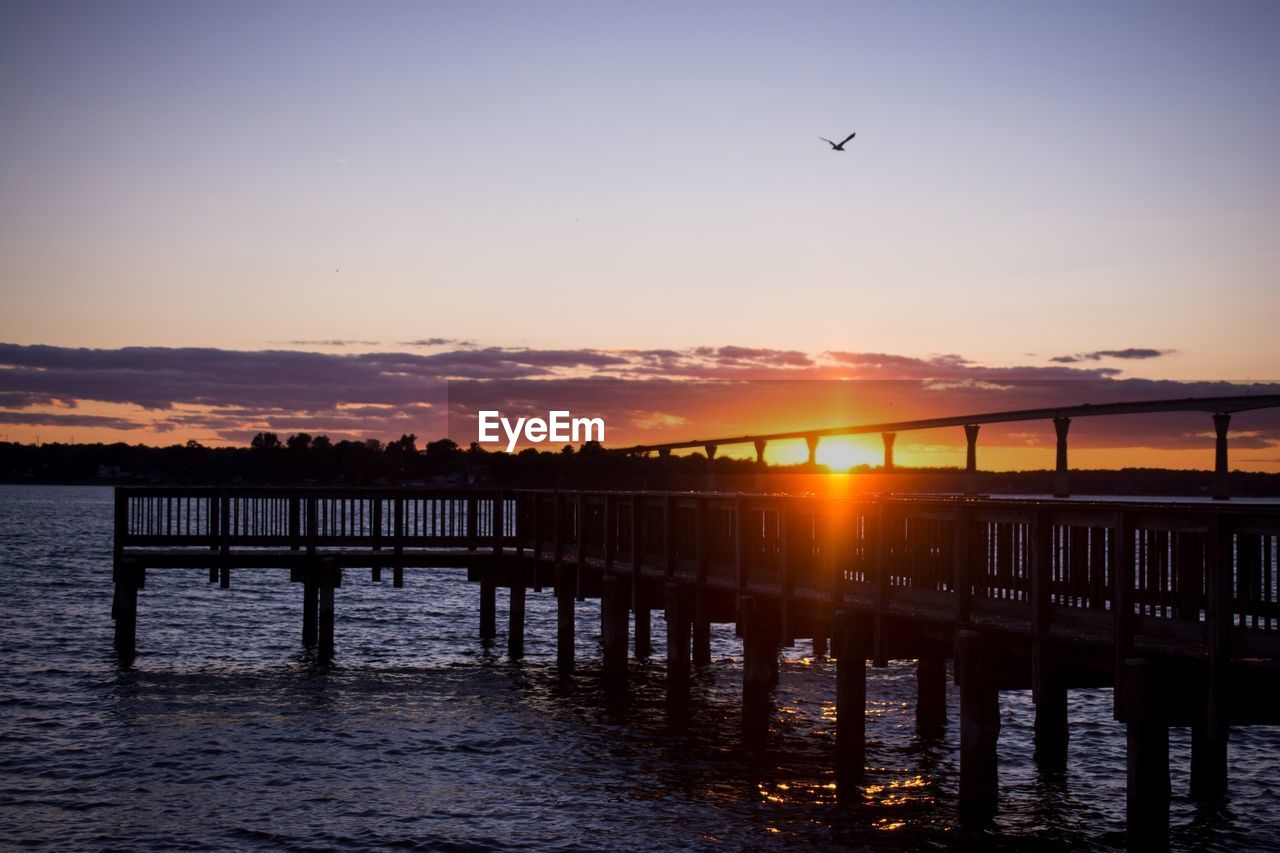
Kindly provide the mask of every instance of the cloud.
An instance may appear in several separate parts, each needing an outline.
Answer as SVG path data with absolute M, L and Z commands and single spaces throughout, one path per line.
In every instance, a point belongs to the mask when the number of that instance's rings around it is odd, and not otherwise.
M 143 428 L 146 424 L 130 419 L 117 417 L 79 414 L 66 414 L 56 413 L 0 411 L 0 423 L 19 425 L 45 426 L 97 427 L 125 430 L 134 430 Z
M 1131 347 L 1122 349 L 1103 350 L 1052 357 L 1050 361 L 1063 364 L 1070 364 L 1088 361 L 1097 361 L 1107 358 L 1127 360 L 1143 360 L 1157 358 L 1175 352 L 1171 349 L 1163 349 Z
M 474 341 L 437 337 L 398 342 L 398 345 L 415 347 L 432 348 L 451 345 L 462 347 L 473 347 L 476 345 Z
M 300 340 L 274 341 L 269 343 L 296 346 L 344 347 L 353 346 L 378 346 L 381 342 L 375 341 L 348 339 L 322 339 L 320 340 Z
M 335 437 L 393 437 L 408 431 L 425 437 L 474 435 L 474 415 L 479 408 L 496 408 L 508 414 L 542 415 L 552 408 L 607 416 L 612 444 L 713 437 L 1041 407 L 1239 393 L 1239 386 L 1208 382 L 1186 383 L 1117 377 L 1114 367 L 1063 364 L 990 368 L 954 352 L 921 357 L 879 352 L 833 351 L 818 353 L 740 346 L 700 346 L 677 349 L 528 348 L 465 345 L 458 341 L 431 352 L 322 352 L 272 349 L 247 351 L 186 347 L 133 347 L 102 349 L 0 344 L 0 422 L 18 425 L 98 427 L 217 436 L 237 443 L 259 431 L 326 433 Z M 1072 427 L 1072 446 L 1212 447 L 1207 415 L 1078 419 Z M 1231 423 L 1233 447 L 1270 447 L 1280 441 L 1280 411 L 1243 414 Z M 1018 445 L 1051 439 L 1051 426 L 983 428 L 984 447 L 1000 439 Z

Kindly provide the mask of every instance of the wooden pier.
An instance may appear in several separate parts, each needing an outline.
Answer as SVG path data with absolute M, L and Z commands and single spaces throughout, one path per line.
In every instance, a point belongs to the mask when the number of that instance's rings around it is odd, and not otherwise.
M 816 655 L 830 648 L 837 660 L 837 733 L 834 763 L 841 781 L 857 780 L 863 772 L 866 667 L 904 659 L 918 662 L 917 726 L 926 737 L 946 726 L 945 684 L 949 660 L 960 692 L 960 809 L 966 823 L 987 823 L 997 809 L 1000 691 L 1031 690 L 1035 699 L 1035 759 L 1051 769 L 1065 765 L 1069 732 L 1067 691 L 1085 687 L 1115 687 L 1114 715 L 1127 729 L 1127 815 L 1131 845 L 1150 848 L 1167 840 L 1170 796 L 1169 727 L 1189 726 L 1193 733 L 1189 784 L 1196 799 L 1213 800 L 1226 792 L 1229 726 L 1280 723 L 1280 505 L 880 496 L 841 498 L 749 494 L 593 492 L 540 490 L 118 488 L 115 506 L 115 638 L 122 659 L 133 660 L 140 596 L 148 570 L 199 569 L 225 588 L 244 570 L 287 569 L 302 591 L 301 639 L 326 660 L 335 653 L 335 624 L 344 574 L 359 568 L 400 587 L 405 570 L 463 566 L 479 588 L 478 634 L 496 639 L 496 590 L 509 590 L 507 649 L 512 656 L 523 655 L 526 591 L 552 593 L 557 604 L 557 664 L 566 675 L 574 666 L 575 603 L 600 598 L 604 675 L 612 689 L 625 690 L 630 654 L 649 655 L 652 611 L 665 612 L 668 699 L 676 713 L 687 700 L 693 668 L 710 662 L 710 624 L 733 623 L 743 644 L 742 739 L 751 747 L 767 739 L 780 645 L 811 638 Z

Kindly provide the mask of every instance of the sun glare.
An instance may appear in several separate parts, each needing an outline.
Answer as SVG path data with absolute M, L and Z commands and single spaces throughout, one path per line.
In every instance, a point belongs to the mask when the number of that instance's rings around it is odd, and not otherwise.
M 816 457 L 819 464 L 826 465 L 833 471 L 845 471 L 855 466 L 878 464 L 879 460 L 875 451 L 856 441 L 854 437 L 839 436 L 823 439 L 818 446 Z

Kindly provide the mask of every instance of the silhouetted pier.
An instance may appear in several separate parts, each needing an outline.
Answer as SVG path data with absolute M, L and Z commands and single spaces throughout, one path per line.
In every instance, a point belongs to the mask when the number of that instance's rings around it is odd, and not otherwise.
M 510 656 L 523 655 L 527 591 L 556 596 L 558 666 L 566 675 L 574 669 L 575 604 L 586 598 L 600 598 L 604 677 L 613 689 L 625 691 L 630 655 L 649 656 L 652 611 L 665 613 L 668 698 L 675 715 L 688 699 L 692 668 L 710 662 L 710 625 L 733 622 L 743 645 L 743 739 L 751 747 L 766 741 L 780 648 L 802 637 L 837 658 L 836 768 L 843 783 L 863 774 L 866 667 L 902 659 L 918 661 L 917 725 L 925 736 L 947 725 L 945 695 L 948 660 L 960 692 L 960 806 L 966 821 L 981 825 L 996 810 L 1000 690 L 1030 690 L 1034 693 L 1036 760 L 1053 769 L 1066 764 L 1069 689 L 1114 686 L 1116 718 L 1127 726 L 1128 825 L 1132 844 L 1150 848 L 1167 837 L 1170 787 L 1169 727 L 1192 727 L 1191 791 L 1204 801 L 1220 797 L 1226 788 L 1228 726 L 1280 722 L 1280 505 L 879 496 L 840 498 L 754 494 L 594 492 L 542 490 L 118 488 L 115 507 L 115 639 L 122 658 L 133 659 L 140 597 L 149 570 L 198 569 L 226 588 L 242 570 L 287 569 L 301 590 L 301 639 L 326 660 L 335 654 L 336 593 L 351 570 L 367 570 L 399 587 L 405 570 L 463 566 L 479 588 L 478 636 L 497 639 L 497 590 L 509 591 L 505 639 Z

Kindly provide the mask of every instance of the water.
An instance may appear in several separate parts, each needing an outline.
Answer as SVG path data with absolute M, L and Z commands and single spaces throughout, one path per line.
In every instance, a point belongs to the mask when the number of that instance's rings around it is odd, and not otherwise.
M 408 571 L 404 590 L 350 571 L 337 595 L 337 663 L 326 670 L 300 649 L 300 591 L 282 571 L 235 573 L 230 591 L 208 584 L 203 571 L 151 572 L 140 596 L 139 653 L 134 669 L 120 670 L 111 653 L 110 595 L 111 491 L 94 487 L 0 486 L 0 660 L 0 843 L 62 848 L 411 847 L 448 850 L 750 847 L 761 850 L 835 847 L 1110 849 L 1124 832 L 1124 732 L 1112 719 L 1110 690 L 1072 691 L 1070 766 L 1064 779 L 1042 778 L 1031 758 L 1031 704 L 1026 693 L 1002 694 L 1001 809 L 994 829 L 978 838 L 956 827 L 958 697 L 950 687 L 951 728 L 943 739 L 926 743 L 913 734 L 914 669 L 908 663 L 868 672 L 868 779 L 839 804 L 830 767 L 834 743 L 834 664 L 810 659 L 803 645 L 786 650 L 769 753 L 753 757 L 738 750 L 740 647 L 729 629 L 715 629 L 712 666 L 697 678 L 688 729 L 673 732 L 665 716 L 660 615 L 654 619 L 654 662 L 634 665 L 630 699 L 618 704 L 598 690 L 597 608 L 579 604 L 578 676 L 563 685 L 554 672 L 554 603 L 549 593 L 529 594 L 525 661 L 514 664 L 476 640 L 477 593 L 462 571 Z M 1184 849 L 1279 848 L 1280 822 L 1274 789 L 1280 733 L 1265 727 L 1232 730 L 1230 798 L 1223 807 L 1199 811 L 1187 798 L 1188 732 L 1172 731 L 1174 845 Z

